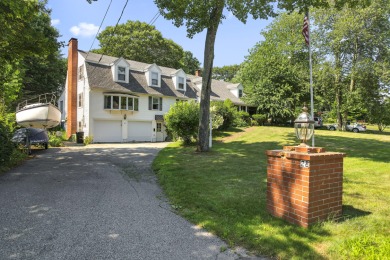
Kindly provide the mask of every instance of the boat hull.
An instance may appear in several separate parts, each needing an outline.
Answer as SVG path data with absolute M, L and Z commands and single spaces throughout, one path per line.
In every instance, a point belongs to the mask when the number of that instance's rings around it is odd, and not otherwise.
M 36 104 L 27 106 L 23 108 L 16 112 L 16 120 L 17 124 L 24 127 L 43 128 L 45 129 L 54 127 L 60 124 L 61 118 L 61 113 L 59 109 L 50 103 L 44 104 Z

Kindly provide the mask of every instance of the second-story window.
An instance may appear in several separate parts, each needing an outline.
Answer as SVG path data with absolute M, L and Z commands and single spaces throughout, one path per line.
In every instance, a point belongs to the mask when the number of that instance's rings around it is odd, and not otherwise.
M 80 93 L 78 95 L 78 107 L 82 107 L 83 105 L 83 95 L 84 94 Z
M 127 68 L 123 67 L 118 66 L 118 80 L 121 81 L 126 81 L 126 69 Z
M 84 78 L 84 65 L 82 65 L 78 67 L 78 79 L 81 80 Z
M 105 95 L 104 98 L 104 109 L 113 110 L 123 110 L 138 111 L 139 98 L 135 97 L 129 97 L 122 95 Z
M 157 72 L 153 72 L 151 73 L 152 81 L 152 85 L 154 86 L 158 86 L 158 74 Z
M 149 110 L 157 110 L 162 111 L 162 101 L 163 101 L 161 97 L 155 97 L 149 96 Z
M 243 90 L 241 89 L 238 90 L 239 94 L 238 92 L 238 95 L 240 99 L 243 95 Z

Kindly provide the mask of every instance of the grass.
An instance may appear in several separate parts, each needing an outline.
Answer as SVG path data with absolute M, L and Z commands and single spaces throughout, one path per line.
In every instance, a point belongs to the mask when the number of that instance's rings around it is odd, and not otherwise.
M 266 210 L 266 150 L 280 149 L 283 145 L 297 145 L 292 128 L 264 127 L 254 127 L 244 131 L 239 129 L 229 132 L 220 133 L 215 137 L 212 151 L 207 153 L 195 153 L 195 147 L 183 147 L 178 143 L 174 143 L 160 152 L 153 165 L 163 189 L 173 205 L 182 216 L 214 233 L 226 241 L 229 246 L 243 246 L 257 254 L 284 259 L 390 259 L 390 132 L 378 133 L 372 131 L 365 133 L 357 133 L 320 130 L 316 131 L 316 146 L 323 147 L 328 151 L 345 152 L 348 156 L 344 159 L 343 218 L 337 222 L 331 220 L 306 229 L 292 225 L 269 215 Z

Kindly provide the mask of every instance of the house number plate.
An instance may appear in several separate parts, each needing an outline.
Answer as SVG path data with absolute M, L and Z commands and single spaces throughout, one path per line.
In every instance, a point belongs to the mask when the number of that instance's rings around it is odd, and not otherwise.
M 300 163 L 300 167 L 303 168 L 309 168 L 310 164 L 310 162 L 306 160 L 301 160 Z

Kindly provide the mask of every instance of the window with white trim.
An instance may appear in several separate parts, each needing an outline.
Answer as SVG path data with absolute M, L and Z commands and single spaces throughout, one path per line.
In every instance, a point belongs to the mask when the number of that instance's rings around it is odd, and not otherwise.
M 138 107 L 139 101 L 137 97 L 131 97 L 123 95 L 104 95 L 104 109 L 111 110 L 123 110 L 138 111 Z
M 178 89 L 183 90 L 184 90 L 184 85 L 185 87 L 184 83 L 185 85 L 184 78 L 182 77 L 178 77 Z
M 149 110 L 157 110 L 162 111 L 162 97 L 155 97 L 149 96 Z
M 82 65 L 78 67 L 78 79 L 81 80 L 84 78 L 84 64 L 82 64 Z
M 152 100 L 152 110 L 158 110 L 159 108 L 159 98 L 153 97 Z
M 156 72 L 151 72 L 151 78 L 152 86 L 158 86 L 158 80 L 159 74 Z
M 238 91 L 238 96 L 240 99 L 243 95 L 243 91 L 244 90 L 240 89 Z
M 126 81 L 126 68 L 124 67 L 118 66 L 117 69 L 117 73 L 118 81 Z

